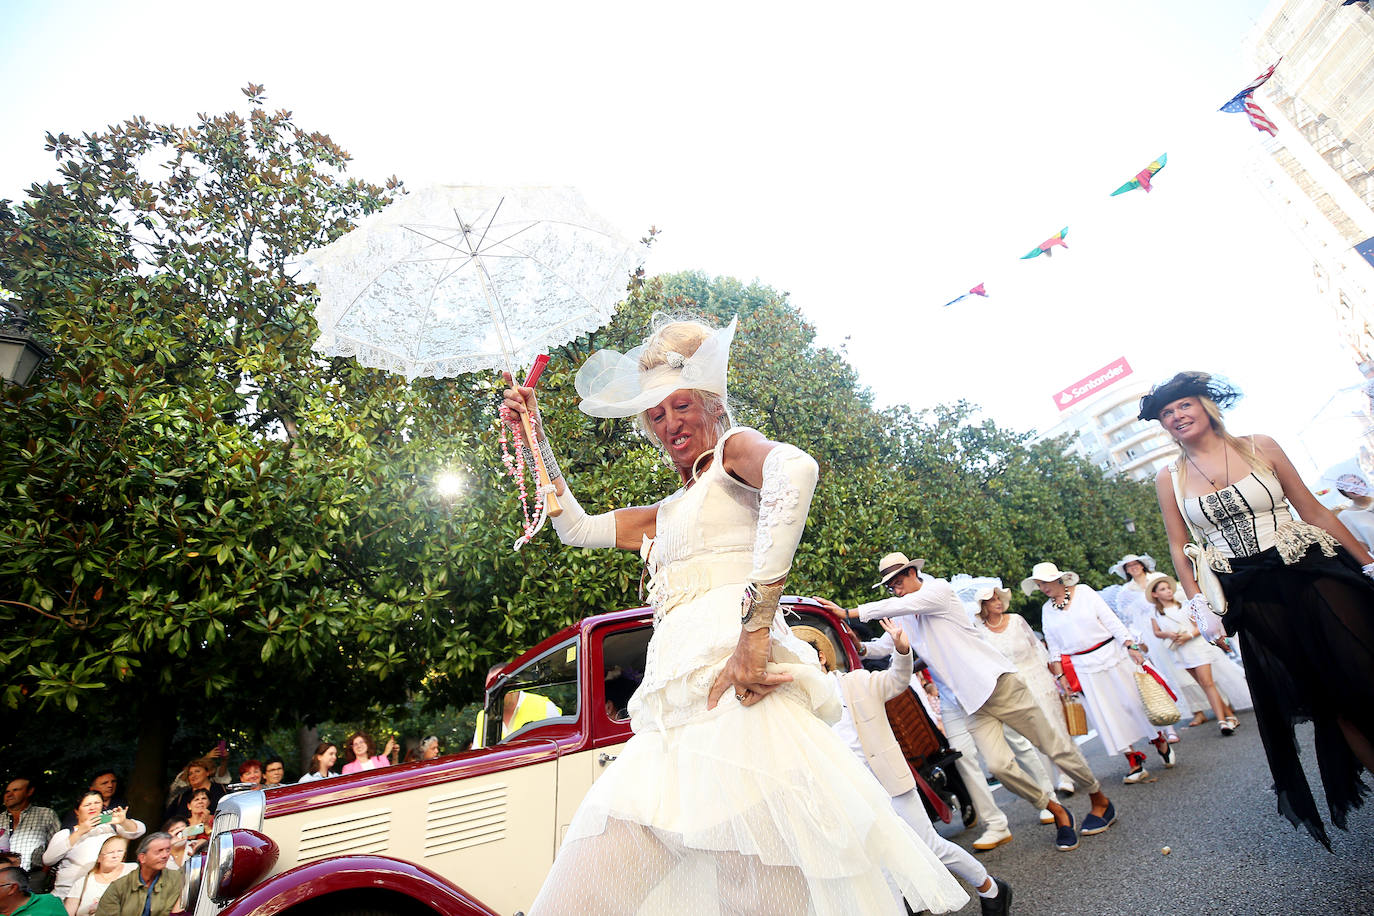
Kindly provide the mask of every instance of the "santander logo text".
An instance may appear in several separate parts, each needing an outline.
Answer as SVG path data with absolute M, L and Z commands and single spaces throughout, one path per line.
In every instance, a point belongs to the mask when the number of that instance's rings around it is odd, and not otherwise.
M 1062 411 L 1085 398 L 1131 374 L 1132 370 L 1125 357 L 1121 357 L 1054 395 L 1056 406 Z

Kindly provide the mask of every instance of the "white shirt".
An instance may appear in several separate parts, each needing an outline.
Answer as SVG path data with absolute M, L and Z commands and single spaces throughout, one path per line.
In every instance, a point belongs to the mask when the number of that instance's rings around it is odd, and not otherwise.
M 1107 645 L 1101 651 L 1073 657 L 1074 668 L 1087 672 L 1100 670 L 1116 663 L 1120 654 L 1124 654 L 1126 644 L 1134 641 L 1129 631 L 1094 590 L 1081 583 L 1073 587 L 1072 601 L 1063 609 L 1056 608 L 1051 600 L 1046 602 L 1042 612 L 1042 627 L 1052 660 L 1062 655 L 1079 653 L 1114 637 L 1114 642 Z
M 881 618 L 894 618 L 906 631 L 915 651 L 926 663 L 941 685 L 948 686 L 964 710 L 970 713 L 976 712 L 987 700 L 1001 674 L 1015 671 L 1014 665 L 1000 652 L 989 643 L 972 623 L 966 609 L 946 580 L 919 574 L 922 585 L 919 590 L 900 597 L 893 597 L 860 605 L 857 609 L 861 620 L 870 621 Z
M 1374 549 L 1374 524 L 1374 510 L 1355 507 L 1338 512 L 1337 518 L 1368 548 Z

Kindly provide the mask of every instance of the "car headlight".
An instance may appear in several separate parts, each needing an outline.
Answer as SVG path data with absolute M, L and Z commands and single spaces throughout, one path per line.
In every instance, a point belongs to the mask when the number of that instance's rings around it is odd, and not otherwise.
M 211 840 L 205 872 L 209 896 L 217 904 L 224 905 L 236 898 L 252 886 L 275 865 L 280 852 L 274 841 L 255 830 L 240 828 L 217 833 Z

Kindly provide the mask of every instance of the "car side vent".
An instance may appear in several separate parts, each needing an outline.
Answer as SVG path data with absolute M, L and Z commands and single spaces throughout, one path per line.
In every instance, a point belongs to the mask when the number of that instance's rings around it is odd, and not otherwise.
M 497 841 L 505 837 L 508 800 L 506 784 L 489 784 L 481 787 L 433 797 L 428 802 L 425 830 L 424 855 L 429 857 Z
M 347 817 L 309 823 L 302 826 L 297 862 L 304 862 L 326 857 L 348 854 L 356 854 L 385 851 L 388 847 L 391 809 L 376 809 L 369 811 L 352 813 Z

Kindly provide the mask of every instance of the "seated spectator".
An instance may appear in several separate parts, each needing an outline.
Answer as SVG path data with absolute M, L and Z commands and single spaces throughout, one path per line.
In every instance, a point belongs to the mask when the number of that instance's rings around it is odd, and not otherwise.
M 320 741 L 311 759 L 309 771 L 300 778 L 300 783 L 323 779 L 336 775 L 332 770 L 338 755 L 337 748 L 334 744 Z
M 5 810 L 0 816 L 0 830 L 8 834 L 9 849 L 20 856 L 19 866 L 31 877 L 36 877 L 42 870 L 42 855 L 51 839 L 60 829 L 57 815 L 52 809 L 31 804 L 35 789 L 29 778 L 21 776 L 13 779 L 6 785 L 3 800 Z
M 28 876 L 21 867 L 8 866 L 0 869 L 0 913 L 4 916 L 66 916 L 66 912 L 60 900 L 51 894 L 37 894 L 31 892 Z
M 209 758 L 199 758 L 188 763 L 183 772 L 187 786 L 177 794 L 164 814 L 164 819 L 170 819 L 174 817 L 189 818 L 188 803 L 192 792 L 199 790 L 207 790 L 210 798 L 210 809 L 212 813 L 225 791 L 224 784 L 210 779 L 216 765 L 215 761 Z
M 607 717 L 614 721 L 627 721 L 630 717 L 628 711 L 628 704 L 639 683 L 622 673 L 617 668 L 609 672 L 605 684 L 605 710 Z
M 191 836 L 203 835 L 208 836 L 213 830 L 213 815 L 210 810 L 209 790 L 201 789 L 191 790 L 192 794 L 188 801 L 188 816 L 186 820 L 188 831 Z M 202 828 L 198 833 L 195 828 Z
M 542 695 L 528 691 L 510 690 L 503 697 L 503 715 L 501 727 L 501 739 L 504 740 L 509 734 L 531 723 L 561 716 L 562 712 L 558 706 Z M 484 747 L 486 723 L 485 710 L 479 710 L 475 718 L 473 748 Z M 500 670 L 498 665 L 494 670 Z
M 261 762 L 255 759 L 250 759 L 243 762 L 238 769 L 238 783 L 242 783 L 257 786 L 261 786 L 263 779 L 263 768 Z
M 89 785 L 90 789 L 101 794 L 103 801 L 102 812 L 110 812 L 116 808 L 127 807 L 127 803 L 118 790 L 118 779 L 113 770 L 102 770 L 93 775 Z M 75 812 L 68 812 L 62 817 L 60 827 L 69 829 L 76 825 Z
M 356 732 L 347 740 L 345 762 L 342 770 L 343 776 L 376 768 L 391 765 L 390 755 L 397 750 L 398 746 L 394 738 L 389 738 L 382 754 L 377 754 L 372 738 L 364 732 Z
M 112 835 L 105 838 L 100 848 L 95 865 L 82 880 L 75 884 L 64 902 L 67 916 L 93 916 L 100 898 L 113 882 L 136 868 L 137 864 L 124 861 L 128 842 L 123 836 Z
M 284 783 L 284 762 L 280 757 L 274 756 L 266 760 L 263 770 L 263 777 L 262 788 L 270 788 Z
M 423 738 L 406 754 L 405 762 L 414 762 L 435 759 L 440 753 L 438 737 L 432 735 Z
M 192 762 L 204 768 L 208 774 L 206 782 L 221 785 L 220 795 L 214 795 L 215 804 L 223 793 L 222 787 L 230 783 L 231 779 L 228 768 L 228 753 L 226 743 L 222 741 L 204 755 Z M 175 801 L 187 788 L 192 787 L 189 775 L 190 763 L 174 779 L 169 789 L 167 799 L 169 810 Z
M 138 867 L 112 883 L 100 900 L 94 916 L 168 916 L 179 901 L 183 879 L 180 871 L 166 869 L 171 853 L 171 837 L 160 831 L 148 835 L 139 846 L 137 855 Z
M 112 835 L 118 835 L 128 839 L 135 839 L 144 835 L 146 828 L 142 823 L 127 816 L 127 809 L 120 808 L 108 813 L 102 813 L 103 798 L 98 792 L 87 790 L 76 804 L 77 825 L 73 828 L 60 830 L 51 839 L 43 855 L 43 864 L 58 867 L 52 893 L 63 901 L 96 862 L 105 839 Z
M 187 821 L 180 819 L 171 819 L 162 826 L 161 831 L 168 834 L 172 839 L 172 848 L 167 867 L 173 869 L 179 869 L 184 866 L 187 859 L 201 851 L 208 841 L 209 831 L 202 826 L 193 831 L 188 829 Z

